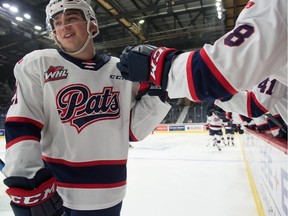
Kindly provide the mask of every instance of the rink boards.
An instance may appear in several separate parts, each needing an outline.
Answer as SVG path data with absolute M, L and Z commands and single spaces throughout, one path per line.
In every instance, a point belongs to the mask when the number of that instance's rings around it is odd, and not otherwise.
M 208 132 L 205 128 L 203 123 L 198 123 L 196 124 L 162 124 L 157 126 L 154 131 L 156 133 L 206 133 Z
M 282 140 L 272 137 L 247 129 L 241 138 L 242 138 L 243 147 L 243 151 L 246 163 L 248 166 L 248 175 L 250 174 L 255 186 L 255 189 L 259 196 L 260 200 L 260 205 L 262 205 L 264 213 L 263 215 L 284 216 L 288 216 L 288 158 L 287 143 L 284 139 Z
M 269 215 L 278 216 L 288 216 L 288 157 L 287 142 L 265 135 L 250 130 L 246 130 L 243 136 L 239 136 L 240 140 L 242 140 L 242 149 L 245 160 L 247 172 L 257 207 L 259 216 Z M 157 134 L 168 133 L 200 133 L 207 134 L 208 130 L 205 129 L 204 124 L 169 124 L 165 125 L 159 125 L 153 132 Z

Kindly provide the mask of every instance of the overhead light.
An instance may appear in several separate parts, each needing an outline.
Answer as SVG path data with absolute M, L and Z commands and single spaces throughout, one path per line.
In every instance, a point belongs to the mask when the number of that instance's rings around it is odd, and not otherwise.
M 24 16 L 26 19 L 30 19 L 31 17 L 29 14 L 25 13 Z
M 217 12 L 218 12 L 218 19 L 222 19 L 222 2 L 221 1 L 223 0 L 216 0 L 216 4 L 215 4 Z
M 10 6 L 9 8 L 11 12 L 16 13 L 18 12 L 18 8 L 14 6 Z
M 4 3 L 1 5 L 5 8 L 10 8 L 10 5 L 8 3 Z
M 16 20 L 22 22 L 23 20 L 23 18 L 21 17 L 16 17 Z
M 218 19 L 222 19 L 222 12 L 218 12 Z
M 138 20 L 140 21 L 137 23 L 142 24 L 146 21 L 144 19 L 140 19 L 142 20 Z
M 36 25 L 34 28 L 39 31 L 42 29 L 41 27 Z

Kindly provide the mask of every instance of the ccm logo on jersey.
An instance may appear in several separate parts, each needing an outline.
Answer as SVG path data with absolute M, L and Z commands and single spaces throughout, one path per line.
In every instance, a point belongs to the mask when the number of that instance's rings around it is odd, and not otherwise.
M 110 75 L 110 79 L 123 80 L 125 79 L 120 75 Z
M 56 187 L 55 178 L 53 178 L 43 184 L 38 188 L 34 190 L 26 190 L 18 188 L 11 188 L 7 189 L 7 193 L 10 197 L 13 203 L 23 206 L 33 206 L 38 205 L 53 196 L 53 195 L 56 191 Z
M 62 79 L 66 79 L 68 75 L 67 69 L 63 69 L 65 68 L 63 66 L 59 66 L 53 67 L 55 66 L 50 66 L 46 72 L 44 72 L 44 77 L 45 83 L 51 81 L 59 80 Z

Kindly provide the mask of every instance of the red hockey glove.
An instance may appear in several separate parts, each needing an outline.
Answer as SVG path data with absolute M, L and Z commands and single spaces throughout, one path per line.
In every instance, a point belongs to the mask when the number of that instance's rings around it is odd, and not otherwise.
M 134 47 L 126 47 L 120 56 L 120 61 L 117 65 L 117 67 L 121 72 L 123 78 L 131 81 L 142 82 L 148 82 L 152 84 L 157 87 L 161 87 L 162 90 L 165 91 L 167 87 L 168 79 L 168 75 L 171 65 L 172 61 L 176 55 L 182 53 L 173 48 L 160 47 L 158 48 L 154 46 L 150 45 L 139 45 Z
M 24 177 L 13 176 L 5 179 L 4 182 L 9 188 L 5 192 L 10 196 L 11 200 L 10 204 L 12 208 L 15 215 L 16 216 L 60 216 L 64 215 L 64 211 L 62 198 L 58 194 L 56 190 L 56 181 L 52 174 L 50 170 L 43 168 L 38 171 L 32 179 L 28 179 Z

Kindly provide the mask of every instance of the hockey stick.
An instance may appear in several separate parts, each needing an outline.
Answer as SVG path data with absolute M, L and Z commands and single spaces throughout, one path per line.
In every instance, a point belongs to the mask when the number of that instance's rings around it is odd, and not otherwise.
M 281 124 L 273 115 L 269 113 L 265 113 L 265 114 L 271 121 L 277 125 L 280 129 L 281 130 L 285 133 L 287 134 L 287 127 L 286 126 Z

